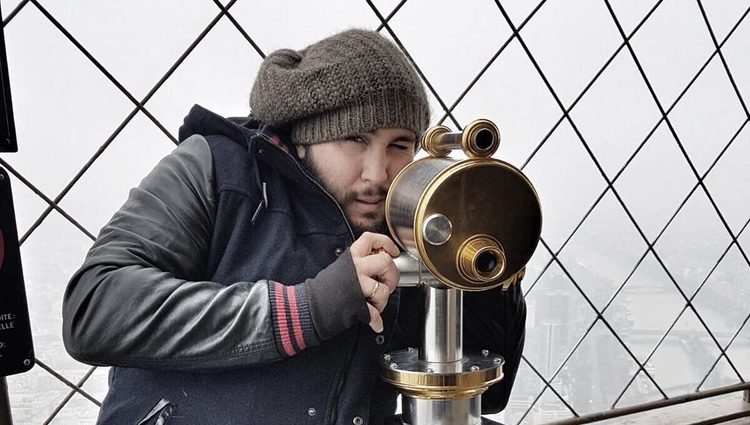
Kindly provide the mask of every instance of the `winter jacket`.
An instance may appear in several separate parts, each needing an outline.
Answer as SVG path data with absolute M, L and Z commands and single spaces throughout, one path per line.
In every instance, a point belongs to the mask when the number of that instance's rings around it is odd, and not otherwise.
M 181 129 L 179 148 L 163 159 L 129 196 L 128 200 L 101 231 L 84 262 L 68 283 L 63 306 L 63 338 L 70 355 L 85 363 L 110 366 L 109 392 L 103 403 L 98 422 L 108 424 L 168 423 L 173 424 L 381 424 L 395 412 L 397 392 L 378 378 L 378 361 L 386 351 L 418 344 L 418 289 L 398 289 L 392 294 L 383 315 L 384 331 L 378 335 L 367 326 L 369 315 L 348 248 L 355 238 L 340 206 L 301 166 L 284 140 L 284 132 L 250 119 L 225 119 L 195 105 Z M 482 395 L 484 411 L 499 411 L 506 405 L 523 346 L 525 307 L 519 284 L 508 289 L 465 294 L 465 351 L 487 349 L 505 356 L 505 378 Z

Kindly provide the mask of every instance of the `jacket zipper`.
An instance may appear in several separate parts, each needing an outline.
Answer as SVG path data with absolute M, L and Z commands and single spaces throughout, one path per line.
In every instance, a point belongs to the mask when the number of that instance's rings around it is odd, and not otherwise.
M 268 137 L 264 134 L 259 132 L 258 135 L 264 139 L 267 143 L 277 149 L 296 166 L 299 171 L 331 200 L 340 212 L 341 216 L 349 231 L 350 237 L 353 243 L 355 240 L 354 233 L 343 210 L 337 200 L 318 182 L 310 175 L 292 155 L 269 141 Z M 328 414 L 325 421 L 333 425 L 337 416 L 337 405 L 344 383 L 346 380 L 348 367 L 351 363 L 354 355 L 354 350 L 360 337 L 360 328 L 358 325 L 354 339 L 354 343 L 347 356 L 346 368 L 342 372 L 338 378 L 336 384 L 335 401 L 331 406 L 330 414 Z
M 337 200 L 319 183 L 309 174 L 291 154 L 272 143 L 264 133 L 256 133 L 265 140 L 268 144 L 278 150 L 290 160 L 294 163 L 297 168 L 306 178 L 317 186 L 335 205 L 340 213 L 343 220 L 346 225 L 350 235 L 351 241 L 355 241 L 354 233 L 349 222 L 348 221 L 343 210 Z

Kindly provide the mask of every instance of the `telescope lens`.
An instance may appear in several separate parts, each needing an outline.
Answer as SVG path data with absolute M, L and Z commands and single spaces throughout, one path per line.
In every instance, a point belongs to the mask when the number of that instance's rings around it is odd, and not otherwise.
M 459 272 L 463 278 L 477 284 L 487 283 L 500 277 L 505 269 L 506 265 L 506 259 L 502 247 L 495 239 L 490 236 L 480 234 L 471 237 L 465 242 L 458 252 L 457 264 Z
M 476 134 L 476 146 L 481 150 L 487 150 L 491 148 L 493 144 L 494 140 L 494 136 L 491 130 L 485 129 L 481 129 Z
M 487 251 L 480 253 L 475 260 L 475 264 L 476 270 L 483 274 L 490 274 L 496 267 L 498 263 L 498 259 L 495 253 Z

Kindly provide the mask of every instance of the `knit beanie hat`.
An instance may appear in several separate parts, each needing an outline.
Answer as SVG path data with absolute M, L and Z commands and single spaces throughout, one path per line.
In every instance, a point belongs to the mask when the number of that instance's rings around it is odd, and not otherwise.
M 269 54 L 262 64 L 250 95 L 250 104 L 253 116 L 274 126 L 289 128 L 291 142 L 297 146 L 334 140 L 382 128 L 404 128 L 412 130 L 419 136 L 427 127 L 429 120 L 429 106 L 425 91 L 417 74 L 400 50 L 391 42 L 375 31 L 352 29 L 330 36 L 299 51 L 284 49 Z

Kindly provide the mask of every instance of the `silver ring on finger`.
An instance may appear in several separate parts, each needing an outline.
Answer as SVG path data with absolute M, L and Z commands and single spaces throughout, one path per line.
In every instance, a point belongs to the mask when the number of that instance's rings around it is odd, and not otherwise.
M 369 299 L 372 298 L 377 292 L 379 288 L 381 283 L 379 281 L 375 280 L 375 285 L 372 290 L 370 294 L 365 298 Z

